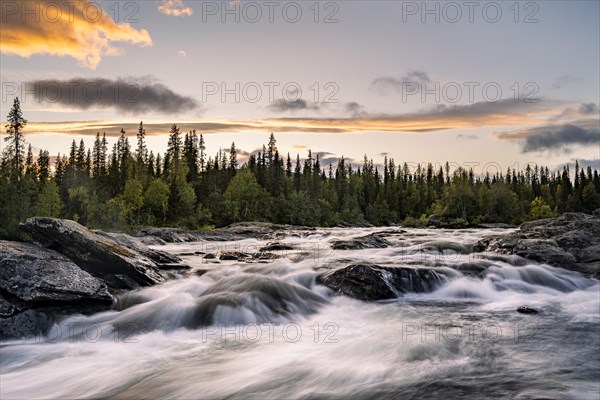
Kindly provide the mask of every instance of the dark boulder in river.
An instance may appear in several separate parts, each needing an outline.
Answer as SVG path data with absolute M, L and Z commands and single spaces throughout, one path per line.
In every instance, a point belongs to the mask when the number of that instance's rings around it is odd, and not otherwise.
M 598 216 L 581 213 L 565 213 L 558 217 L 527 222 L 520 225 L 520 229 L 509 234 L 489 236 L 479 241 L 475 247 L 475 251 L 498 252 L 508 254 L 515 254 L 528 259 L 579 272 L 596 277 L 600 277 L 600 220 Z
M 101 279 L 112 289 L 129 289 L 161 283 L 164 279 L 154 262 L 132 249 L 124 247 L 112 238 L 94 233 L 76 222 L 68 220 L 43 217 L 33 217 L 20 225 L 21 229 L 33 239 L 48 248 L 58 251 L 69 258 L 82 269 L 94 276 Z
M 346 240 L 338 240 L 332 242 L 332 248 L 338 250 L 353 250 L 373 248 L 385 248 L 390 245 L 389 241 L 383 236 L 402 233 L 405 231 L 399 231 L 391 233 L 387 232 L 377 232 L 364 236 Z
M 429 269 L 408 268 L 362 264 L 355 264 L 349 266 L 324 273 L 317 278 L 317 282 L 329 287 L 339 294 L 343 294 L 357 299 L 369 301 L 391 299 L 396 298 L 405 293 L 420 293 L 433 291 L 439 285 L 445 281 L 445 277 L 439 273 Z
M 111 304 L 113 299 L 102 281 L 92 276 L 61 254 L 55 251 L 38 247 L 32 244 L 0 241 L 0 292 L 6 296 L 19 302 L 37 306 L 63 305 L 71 303 L 79 305 L 90 304 Z
M 0 241 L 0 339 L 7 339 L 23 337 L 46 333 L 55 320 L 51 314 L 105 310 L 111 307 L 114 298 L 109 294 L 106 284 L 82 269 L 64 256 L 56 251 L 39 247 L 34 244 Z

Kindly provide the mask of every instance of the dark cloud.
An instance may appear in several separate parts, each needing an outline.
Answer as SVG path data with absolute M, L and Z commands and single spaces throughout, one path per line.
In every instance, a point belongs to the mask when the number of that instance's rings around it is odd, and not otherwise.
M 586 120 L 576 122 L 572 124 L 552 125 L 540 126 L 524 130 L 512 132 L 502 132 L 495 134 L 499 139 L 515 141 L 522 143 L 522 153 L 547 151 L 567 153 L 571 151 L 571 147 L 576 145 L 600 147 L 600 130 L 598 126 L 598 120 Z
M 476 135 L 459 134 L 458 133 L 457 138 L 461 139 L 470 140 L 476 140 L 480 138 Z
M 76 78 L 69 80 L 39 80 L 27 83 L 27 88 L 32 88 L 36 96 L 36 100 L 47 103 L 53 103 L 82 110 L 111 108 L 123 114 L 142 114 L 150 112 L 166 113 L 171 114 L 184 112 L 199 108 L 197 101 L 192 98 L 178 94 L 163 84 L 156 81 L 150 77 L 111 79 L 100 78 Z
M 559 90 L 565 88 L 574 84 L 580 83 L 584 80 L 581 77 L 568 74 L 567 74 L 558 78 L 550 85 L 550 89 L 557 90 Z
M 579 167 L 585 170 L 589 167 L 593 169 L 600 170 L 600 159 L 578 159 L 577 161 L 579 165 Z M 576 159 L 572 159 L 570 163 L 567 164 L 571 170 L 574 170 L 575 164 Z M 561 164 L 556 168 L 558 169 L 562 168 L 563 164 Z
M 593 103 L 582 103 L 579 109 L 579 112 L 584 115 L 589 115 L 594 114 L 598 115 L 599 112 L 599 108 L 597 104 Z
M 277 99 L 271 104 L 267 107 L 271 110 L 277 112 L 297 111 L 304 110 L 318 110 L 319 106 L 316 104 L 308 104 L 305 100 L 301 99 L 297 99 L 293 101 L 288 101 L 284 99 Z
M 559 114 L 550 118 L 549 121 L 552 122 L 569 119 L 575 118 L 588 117 L 593 114 L 598 115 L 599 111 L 598 105 L 594 103 L 582 103 L 578 108 L 568 107 L 566 108 Z
M 375 79 L 371 82 L 370 89 L 382 94 L 388 94 L 393 91 L 400 93 L 403 91 L 403 84 L 410 83 L 418 84 L 419 88 L 421 84 L 431 82 L 430 78 L 426 72 L 417 70 L 413 70 L 404 75 L 399 78 L 389 76 L 379 77 Z

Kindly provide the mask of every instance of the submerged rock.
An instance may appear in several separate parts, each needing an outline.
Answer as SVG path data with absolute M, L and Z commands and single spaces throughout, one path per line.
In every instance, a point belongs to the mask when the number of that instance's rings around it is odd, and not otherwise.
M 558 217 L 526 222 L 520 225 L 520 230 L 504 235 L 493 235 L 480 240 L 475 246 L 475 251 L 484 252 L 498 252 L 506 254 L 515 254 L 528 259 L 587 274 L 593 277 L 600 277 L 600 220 L 598 216 L 581 213 L 565 213 Z
M 395 267 L 364 264 L 356 264 L 324 273 L 317 278 L 317 282 L 329 287 L 339 294 L 343 294 L 357 299 L 370 301 L 377 300 L 393 299 L 404 293 L 417 293 L 430 292 L 445 280 L 444 276 L 430 269 L 426 269 Z
M 540 313 L 536 310 L 525 306 L 522 306 L 517 308 L 517 312 L 525 314 L 537 314 Z
M 80 268 L 101 279 L 112 289 L 131 289 L 163 282 L 164 278 L 160 273 L 155 263 L 135 250 L 127 248 L 118 243 L 114 239 L 94 233 L 74 221 L 42 217 L 33 217 L 20 225 L 21 229 L 38 242 L 44 246 L 62 253 L 76 263 Z

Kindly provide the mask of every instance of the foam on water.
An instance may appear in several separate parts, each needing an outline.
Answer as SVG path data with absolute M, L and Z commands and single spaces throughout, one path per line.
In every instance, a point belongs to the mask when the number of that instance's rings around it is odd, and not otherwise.
M 299 250 L 278 254 L 282 257 L 265 264 L 230 261 L 211 263 L 197 255 L 181 256 L 192 269 L 186 277 L 120 296 L 116 309 L 88 316 L 72 315 L 60 322 L 46 337 L 6 343 L 0 349 L 0 397 L 5 398 L 333 398 L 462 398 L 466 397 L 497 398 L 598 398 L 600 365 L 598 353 L 600 320 L 600 287 L 596 281 L 569 271 L 498 254 L 465 254 L 477 239 L 498 230 L 410 230 L 404 235 L 390 235 L 391 248 L 333 251 L 330 240 L 346 240 L 382 230 L 361 228 L 294 232 L 279 241 L 293 245 Z M 440 284 L 430 293 L 400 295 L 395 301 L 369 303 L 333 295 L 332 291 L 314 282 L 318 273 L 357 262 L 391 266 L 438 268 Z M 174 244 L 156 247 L 176 253 L 206 252 L 208 244 L 218 250 L 237 251 L 264 246 L 268 241 L 247 240 L 239 242 Z M 535 315 L 517 314 L 515 308 L 526 305 L 541 312 Z

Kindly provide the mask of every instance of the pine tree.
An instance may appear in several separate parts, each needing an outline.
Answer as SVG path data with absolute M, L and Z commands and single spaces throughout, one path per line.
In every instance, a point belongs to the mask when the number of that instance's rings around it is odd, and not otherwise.
M 23 131 L 28 122 L 24 118 L 20 106 L 20 102 L 17 96 L 14 100 L 13 105 L 7 117 L 8 124 L 5 125 L 7 136 L 4 140 L 8 143 L 3 152 L 2 163 L 8 165 L 10 169 L 10 174 L 15 182 L 22 178 L 25 147 L 25 140 L 23 136 Z

